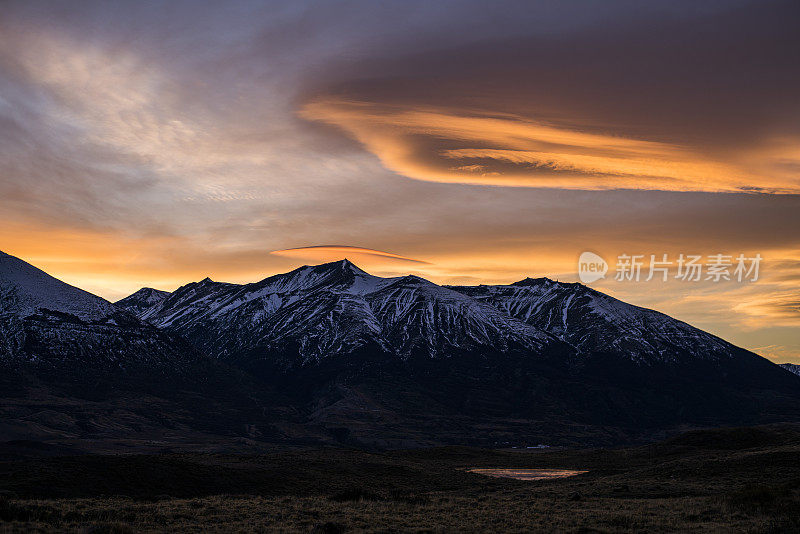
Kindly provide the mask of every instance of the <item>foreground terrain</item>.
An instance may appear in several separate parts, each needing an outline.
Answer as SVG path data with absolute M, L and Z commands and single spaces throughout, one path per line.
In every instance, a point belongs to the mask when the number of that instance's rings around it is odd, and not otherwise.
M 4 444 L 4 459 L 0 464 L 0 531 L 44 531 L 127 532 L 177 530 L 192 531 L 252 531 L 277 530 L 293 532 L 404 531 L 571 531 L 575 532 L 670 531 L 715 531 L 786 532 L 800 529 L 800 427 L 782 426 L 694 431 L 660 443 L 637 448 L 602 450 L 497 450 L 450 448 L 381 452 L 328 449 L 274 452 L 260 455 L 218 455 L 184 454 L 109 456 L 33 456 L 33 448 Z M 475 467 L 497 467 L 587 469 L 588 473 L 560 480 L 528 481 L 493 478 L 465 471 Z

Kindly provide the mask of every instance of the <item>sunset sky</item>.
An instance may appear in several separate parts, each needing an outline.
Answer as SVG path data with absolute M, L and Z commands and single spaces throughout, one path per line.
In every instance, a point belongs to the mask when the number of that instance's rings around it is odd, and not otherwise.
M 620 254 L 763 256 L 758 282 L 614 281 L 612 275 L 591 285 L 629 302 L 658 309 L 779 362 L 800 362 L 800 3 L 795 0 L 487 2 L 451 1 L 196 2 L 27 2 L 0 3 L 0 248 L 70 283 L 114 301 L 145 285 L 168 290 L 205 277 L 232 282 L 253 281 L 303 265 L 347 257 L 366 270 L 381 276 L 414 273 L 439 283 L 509 283 L 531 275 L 576 281 L 578 255 L 592 250 L 613 264 Z

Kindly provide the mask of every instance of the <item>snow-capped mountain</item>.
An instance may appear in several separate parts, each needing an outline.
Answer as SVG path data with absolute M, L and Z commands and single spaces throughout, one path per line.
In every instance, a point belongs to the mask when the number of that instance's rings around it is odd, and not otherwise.
M 95 440 L 149 442 L 171 436 L 181 440 L 182 433 L 195 436 L 205 432 L 226 436 L 249 435 L 248 428 L 263 427 L 269 411 L 259 389 L 251 387 L 252 381 L 241 372 L 203 354 L 179 335 L 159 329 L 101 298 L 65 283 L 15 257 L 0 252 L 0 414 L 0 433 L 3 439 L 54 439 L 86 440 L 91 448 Z M 152 291 L 138 294 L 137 302 L 154 304 L 161 293 Z
M 130 313 L 97 296 L 63 282 L 18 258 L 0 252 L 0 360 L 48 367 L 73 366 L 83 361 L 96 367 L 125 368 L 135 364 L 154 366 L 164 365 L 175 367 L 188 358 L 199 357 L 195 348 L 175 335 L 161 331 Z
M 183 336 L 207 353 L 238 366 L 286 394 L 300 396 L 318 420 L 375 418 L 379 412 L 393 420 L 408 412 L 427 421 L 428 412 L 475 417 L 532 417 L 545 421 L 579 421 L 593 426 L 602 421 L 635 427 L 702 421 L 758 421 L 760 410 L 774 402 L 778 419 L 800 417 L 795 399 L 800 395 L 800 381 L 765 359 L 661 313 L 633 306 L 578 284 L 565 284 L 546 279 L 528 279 L 506 286 L 439 286 L 416 276 L 385 278 L 372 276 L 345 260 L 314 266 L 307 266 L 243 286 L 206 280 L 184 286 L 136 313 L 151 324 Z M 119 302 L 139 306 L 142 299 Z M 781 394 L 763 393 L 775 387 Z
M 145 288 L 115 305 L 57 280 L 7 254 L 0 266 L 0 398 L 32 377 L 36 392 L 39 382 L 80 399 L 104 389 L 159 396 L 171 407 L 165 412 L 151 412 L 147 401 L 138 412 L 156 426 L 180 417 L 194 428 L 216 426 L 230 436 L 260 425 L 273 435 L 309 436 L 351 444 L 390 445 L 461 443 L 491 445 L 499 440 L 612 443 L 633 436 L 686 424 L 742 424 L 800 420 L 800 379 L 758 356 L 662 314 L 629 305 L 578 284 L 529 279 L 509 286 L 442 287 L 415 276 L 388 278 L 374 277 L 347 261 L 308 266 L 246 285 L 201 280 L 168 293 Z M 89 426 L 95 407 L 85 407 Z
M 11 314 L 21 317 L 25 317 L 43 310 L 49 310 L 69 314 L 85 320 L 98 320 L 113 314 L 116 310 L 112 304 L 97 296 L 58 280 L 37 268 L 15 257 L 0 251 L 0 314 Z
M 405 358 L 420 353 L 433 357 L 444 357 L 464 351 L 490 351 L 501 353 L 516 349 L 536 353 L 545 346 L 559 341 L 548 334 L 493 307 L 454 290 L 442 287 L 415 276 L 383 278 L 370 275 L 346 260 L 315 266 L 304 266 L 286 274 L 276 275 L 255 283 L 242 285 L 214 282 L 209 279 L 183 286 L 165 298 L 160 298 L 148 308 L 141 308 L 141 299 L 133 299 L 139 292 L 117 303 L 158 327 L 177 332 L 191 340 L 207 352 L 224 358 L 295 353 L 301 363 L 320 360 L 332 355 L 345 354 L 364 347 L 370 347 Z
M 578 283 L 562 283 L 546 278 L 528 279 L 508 285 L 461 286 L 451 288 L 479 301 L 490 305 L 510 316 L 548 332 L 568 343 L 583 354 L 598 353 L 611 353 L 623 355 L 640 362 L 655 360 L 668 361 L 685 357 L 703 359 L 729 358 L 735 351 L 735 347 L 719 338 L 659 312 L 629 304 Z
M 127 310 L 132 313 L 138 315 L 151 308 L 169 295 L 169 292 L 147 287 L 145 287 L 116 303 L 117 306 Z
M 156 326 L 179 333 L 209 353 L 225 358 L 296 352 L 300 363 L 320 360 L 331 355 L 346 354 L 366 345 L 405 358 L 412 354 L 440 357 L 477 350 L 498 353 L 520 350 L 534 355 L 555 344 L 563 353 L 564 347 L 578 359 L 598 354 L 615 355 L 638 363 L 727 359 L 745 352 L 717 337 L 661 313 L 631 305 L 577 283 L 561 283 L 546 278 L 528 279 L 509 285 L 439 286 L 416 276 L 382 278 L 368 274 L 347 260 L 314 266 L 307 266 L 254 283 L 242 285 L 214 282 L 209 279 L 184 286 L 167 296 L 144 289 L 117 303 Z

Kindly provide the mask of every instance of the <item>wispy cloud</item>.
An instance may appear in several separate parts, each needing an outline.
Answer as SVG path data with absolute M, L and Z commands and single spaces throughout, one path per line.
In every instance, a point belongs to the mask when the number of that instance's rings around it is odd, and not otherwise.
M 342 245 L 317 245 L 313 246 L 300 247 L 274 251 L 271 253 L 276 255 L 297 258 L 305 258 L 320 261 L 328 261 L 353 257 L 361 257 L 365 256 L 373 258 L 377 258 L 405 263 L 428 264 L 428 262 L 388 252 L 362 247 Z
M 780 193 L 800 193 L 800 181 L 797 176 L 764 174 L 755 176 L 746 166 L 712 159 L 684 146 L 591 132 L 589 127 L 553 125 L 516 116 L 488 114 L 470 110 L 428 109 L 412 106 L 403 107 L 334 99 L 324 99 L 305 104 L 301 116 L 340 127 L 378 157 L 387 167 L 401 175 L 423 180 L 453 183 L 574 189 L 644 189 L 677 191 L 750 192 L 757 183 L 759 192 Z M 800 164 L 793 151 L 788 149 L 773 157 Z

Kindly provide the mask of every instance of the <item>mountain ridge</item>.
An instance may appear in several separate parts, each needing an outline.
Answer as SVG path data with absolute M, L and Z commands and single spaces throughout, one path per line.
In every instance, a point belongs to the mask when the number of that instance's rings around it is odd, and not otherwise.
M 7 439 L 54 439 L 93 444 L 128 440 L 137 445 L 159 436 L 173 436 L 177 439 L 215 439 L 215 435 L 243 432 L 247 424 L 262 423 L 266 412 L 259 392 L 244 374 L 203 353 L 179 334 L 160 329 L 99 297 L 63 282 L 13 256 L 2 254 L 0 260 L 0 432 Z M 160 293 L 152 291 L 137 295 L 159 297 Z
M 118 399 L 126 391 L 125 403 L 162 435 L 173 418 L 188 430 L 203 428 L 259 443 L 326 443 L 379 448 L 455 444 L 493 446 L 504 443 L 610 444 L 647 438 L 682 427 L 800 420 L 800 378 L 760 357 L 658 312 L 632 306 L 579 284 L 565 284 L 540 277 L 505 286 L 441 286 L 414 275 L 385 278 L 373 276 L 347 261 L 302 267 L 246 285 L 206 280 L 185 284 L 169 294 L 146 287 L 112 306 L 112 315 L 84 318 L 44 307 L 0 314 L 0 351 L 16 344 L 22 357 L 0 357 L 3 368 L 19 364 L 21 373 L 0 376 L 0 393 L 6 396 L 27 377 L 58 386 L 67 406 L 81 406 L 81 425 L 93 426 L 98 405 L 84 403 L 84 398 Z M 26 428 L 28 413 L 41 413 L 14 402 L 16 432 Z M 164 411 L 152 414 L 152 394 L 157 395 Z M 136 432 L 131 426 L 117 432 Z
M 249 284 L 189 283 L 144 313 L 153 324 L 184 336 L 203 350 L 247 371 L 268 386 L 292 395 L 314 421 L 346 427 L 360 443 L 378 436 L 398 438 L 397 425 L 418 435 L 421 421 L 432 428 L 416 439 L 460 440 L 458 428 L 472 428 L 473 439 L 487 440 L 493 434 L 509 435 L 553 432 L 573 435 L 579 427 L 594 435 L 622 435 L 682 424 L 711 424 L 790 420 L 800 419 L 800 379 L 759 356 L 659 312 L 631 305 L 580 284 L 531 277 L 510 285 L 440 286 L 417 276 L 376 277 L 345 261 L 302 267 Z
M 115 310 L 111 303 L 95 295 L 57 279 L 20 259 L 0 251 L 0 313 L 17 315 L 21 317 L 31 315 L 43 309 L 66 313 L 84 319 L 97 319 L 112 314 Z
M 94 356 L 101 355 L 94 363 L 106 365 L 129 365 L 135 362 L 154 364 L 160 360 L 172 366 L 174 358 L 198 358 L 195 349 L 184 341 L 141 320 L 134 314 L 82 289 L 72 286 L 13 256 L 0 252 L 0 336 L 4 341 L 0 348 L 5 359 L 22 361 L 41 366 L 62 367 L 66 354 L 71 358 L 92 360 Z
M 544 277 L 535 279 L 527 278 L 522 281 L 507 285 L 447 286 L 495 306 L 518 319 L 538 326 L 570 344 L 582 353 L 597 351 L 624 351 L 642 362 L 653 359 L 666 359 L 691 356 L 713 358 L 738 348 L 724 340 L 656 310 L 629 304 L 582 284 L 559 282 Z M 705 349 L 697 353 L 698 345 Z
M 539 349 L 551 337 L 532 326 L 499 313 L 492 307 L 477 302 L 467 296 L 413 275 L 385 278 L 370 275 L 347 260 L 312 266 L 303 266 L 287 273 L 270 276 L 260 281 L 242 285 L 217 282 L 189 283 L 140 313 L 140 317 L 161 328 L 175 329 L 190 338 L 199 339 L 203 349 L 229 354 L 232 346 L 241 351 L 252 350 L 261 343 L 268 351 L 285 342 L 279 336 L 291 336 L 303 328 L 312 333 L 296 341 L 302 349 L 300 356 L 305 359 L 316 359 L 338 347 L 343 351 L 371 343 L 402 355 L 408 355 L 424 343 L 440 355 L 447 347 L 458 348 L 458 343 L 500 347 L 510 344 Z M 441 327 L 449 327 L 458 334 L 451 340 L 441 339 L 437 332 Z M 214 332 L 208 337 L 198 336 L 197 330 Z M 305 322 L 304 327 L 297 322 L 301 316 Z
M 629 304 L 579 283 L 558 282 L 545 277 L 524 279 L 507 285 L 452 286 L 435 284 L 415 275 L 384 278 L 371 275 L 345 259 L 313 266 L 308 265 L 249 284 L 233 284 L 206 280 L 187 284 L 138 312 L 139 317 L 163 328 L 191 330 L 193 324 L 202 323 L 204 329 L 241 306 L 246 307 L 242 316 L 262 319 L 280 311 L 285 314 L 290 307 L 298 308 L 301 296 L 329 290 L 328 296 L 348 294 L 348 299 L 331 304 L 333 309 L 358 308 L 366 330 L 379 334 L 384 326 L 374 315 L 375 310 L 383 310 L 391 297 L 380 299 L 381 294 L 391 293 L 394 288 L 427 292 L 435 302 L 458 300 L 450 291 L 466 297 L 459 309 L 461 315 L 471 312 L 474 319 L 483 314 L 492 316 L 494 326 L 502 325 L 506 332 L 524 333 L 539 342 L 559 340 L 575 348 L 578 353 L 605 351 L 627 352 L 633 359 L 641 361 L 694 357 L 718 358 L 739 348 L 718 337 L 657 311 Z M 404 291 L 393 291 L 394 300 L 401 303 Z M 393 345 L 387 339 L 379 339 L 377 343 L 387 349 Z M 124 307 L 133 295 L 116 303 Z M 541 348 L 541 344 L 529 340 L 530 347 Z M 285 322 L 274 325 L 279 331 L 287 326 Z M 228 327 L 218 326 L 220 334 Z M 478 329 L 493 329 L 481 324 Z M 699 341 L 704 349 L 697 351 Z

